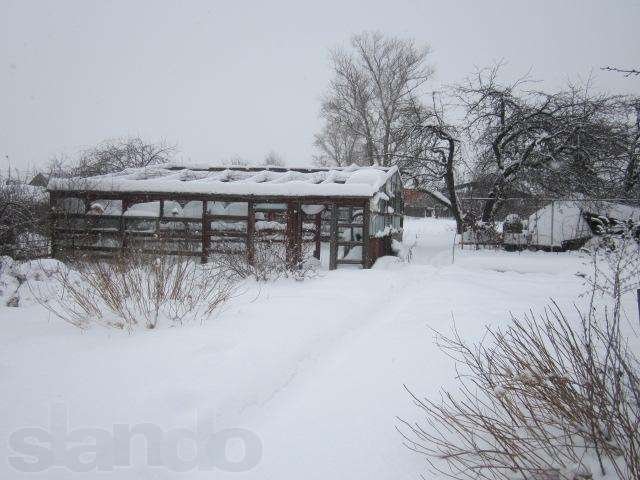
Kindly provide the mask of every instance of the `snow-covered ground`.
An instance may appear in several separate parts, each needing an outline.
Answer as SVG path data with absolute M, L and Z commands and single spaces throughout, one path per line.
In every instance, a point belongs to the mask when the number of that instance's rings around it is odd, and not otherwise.
M 415 421 L 419 415 L 402 385 L 421 395 L 436 395 L 439 389 L 454 382 L 453 363 L 434 346 L 432 328 L 447 332 L 454 322 L 465 338 L 480 340 L 485 325 L 507 324 L 510 315 L 543 309 L 552 297 L 561 305 L 570 306 L 586 288 L 576 273 L 584 267 L 578 253 L 514 253 L 452 249 L 453 223 L 447 220 L 407 220 L 404 243 L 412 246 L 410 263 L 383 257 L 372 270 L 342 269 L 300 282 L 289 279 L 247 288 L 245 293 L 228 304 L 219 315 L 205 323 L 130 333 L 96 328 L 83 332 L 49 315 L 39 305 L 27 302 L 20 308 L 0 307 L 0 456 L 0 478 L 32 478 L 12 468 L 7 458 L 24 455 L 9 448 L 25 426 L 48 430 L 51 416 L 58 423 L 68 414 L 67 432 L 87 427 L 111 432 L 116 424 L 154 424 L 166 435 L 163 445 L 171 445 L 172 429 L 196 430 L 196 422 L 233 437 L 227 444 L 226 460 L 258 463 L 249 472 L 206 471 L 186 462 L 183 473 L 146 464 L 143 436 L 133 438 L 131 466 L 103 472 L 73 473 L 61 466 L 36 474 L 34 478 L 123 478 L 390 479 L 415 479 L 426 467 L 423 459 L 405 448 L 396 429 L 397 417 Z M 193 455 L 193 441 L 182 443 L 184 459 Z M 44 455 L 43 438 L 31 440 L 38 455 Z M 74 438 L 86 446 L 91 440 Z M 243 452 L 240 436 L 247 441 Z

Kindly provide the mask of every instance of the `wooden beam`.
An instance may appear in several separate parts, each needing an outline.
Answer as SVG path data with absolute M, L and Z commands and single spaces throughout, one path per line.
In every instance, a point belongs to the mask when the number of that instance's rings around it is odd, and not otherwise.
M 49 201 L 49 218 L 50 236 L 50 240 L 51 258 L 57 258 L 56 233 L 56 221 L 57 217 L 56 213 L 55 208 L 57 197 L 52 195 L 51 194 Z
M 271 196 L 257 195 L 217 194 L 178 192 L 153 192 L 131 191 L 124 192 L 112 191 L 63 190 L 49 192 L 64 197 L 85 198 L 94 197 L 107 200 L 121 199 L 126 196 L 135 198 L 135 203 L 142 203 L 163 200 L 186 201 L 199 201 L 203 200 L 229 202 L 245 202 L 252 201 L 256 203 L 286 203 L 303 201 L 310 204 L 317 204 L 334 203 L 345 206 L 362 204 L 363 200 L 368 200 L 369 196 L 320 196 L 316 195 L 310 196 L 291 196 L 275 195 Z
M 315 242 L 314 257 L 320 261 L 321 253 L 321 233 L 322 227 L 322 212 L 320 212 L 315 215 L 315 219 L 314 242 Z
M 337 267 L 338 245 L 337 246 L 338 224 L 338 205 L 334 203 L 331 206 L 331 224 L 330 233 L 330 256 L 329 269 L 334 271 Z
M 302 251 L 303 229 L 303 215 L 302 206 L 300 200 L 296 204 L 296 220 L 295 243 L 295 250 L 294 252 L 296 265 L 300 265 L 302 261 Z
M 158 233 L 159 235 L 160 229 L 160 224 L 164 216 L 164 200 L 160 199 L 162 200 L 159 200 L 159 208 L 158 217 L 156 220 L 156 233 Z
M 362 263 L 362 261 L 361 260 L 353 259 L 339 259 L 338 261 L 337 259 L 337 264 L 344 264 L 361 265 Z
M 210 227 L 209 220 L 207 213 L 207 202 L 205 199 L 202 203 L 202 219 L 201 232 L 202 236 L 201 243 L 201 263 L 207 263 L 209 254 L 209 246 L 210 242 L 209 227 Z
M 346 241 L 338 240 L 338 243 L 337 241 L 338 246 L 345 246 L 349 247 L 362 246 L 364 245 L 363 242 L 359 241 Z
M 120 229 L 119 235 L 120 239 L 121 253 L 125 254 L 124 253 L 127 245 L 126 238 L 126 220 L 125 213 L 129 206 L 129 201 L 125 197 L 121 201 Z
M 301 260 L 301 229 L 302 227 L 300 211 L 300 204 L 297 202 L 291 202 L 287 204 L 287 221 L 285 233 L 286 237 L 286 255 L 287 263 L 291 268 L 299 264 Z

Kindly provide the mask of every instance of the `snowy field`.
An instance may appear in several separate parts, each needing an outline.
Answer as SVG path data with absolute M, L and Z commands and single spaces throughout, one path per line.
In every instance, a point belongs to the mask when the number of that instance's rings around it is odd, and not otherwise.
M 0 306 L 0 436 L 2 442 L 0 478 L 111 478 L 152 479 L 195 478 L 316 479 L 414 479 L 424 472 L 425 461 L 405 448 L 396 429 L 398 417 L 413 421 L 421 418 L 402 385 L 423 396 L 435 396 L 443 386 L 452 385 L 455 374 L 452 362 L 435 347 L 430 327 L 447 333 L 454 322 L 464 337 L 479 341 L 486 325 L 507 324 L 510 312 L 541 311 L 551 298 L 565 307 L 584 300 L 578 296 L 587 289 L 575 272 L 584 270 L 582 257 L 574 253 L 477 251 L 453 249 L 453 223 L 448 220 L 407 220 L 404 243 L 413 245 L 410 263 L 383 257 L 372 270 L 342 269 L 300 282 L 289 280 L 249 286 L 244 294 L 230 302 L 219 315 L 205 323 L 130 333 L 96 328 L 83 332 L 53 317 L 32 301 L 19 308 Z M 196 430 L 196 423 L 229 433 L 223 469 L 205 470 L 185 461 L 182 473 L 162 466 L 147 466 L 143 436 L 132 437 L 131 466 L 98 471 L 87 456 L 89 473 L 73 473 L 60 465 L 32 475 L 14 470 L 7 459 L 17 454 L 10 449 L 10 434 L 26 427 L 38 427 L 54 434 L 75 431 L 65 446 L 72 449 L 74 440 L 85 444 L 80 427 L 112 432 L 115 425 L 154 424 L 164 435 L 166 445 L 173 429 Z M 245 459 L 247 454 L 255 456 L 255 465 L 249 472 L 229 472 L 231 463 Z M 193 441 L 180 444 L 186 461 L 194 454 Z

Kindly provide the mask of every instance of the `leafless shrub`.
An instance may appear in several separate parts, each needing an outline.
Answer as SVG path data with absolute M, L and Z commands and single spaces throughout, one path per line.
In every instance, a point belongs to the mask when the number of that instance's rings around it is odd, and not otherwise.
M 316 275 L 318 261 L 314 258 L 310 247 L 303 244 L 299 263 L 292 262 L 288 255 L 285 243 L 265 240 L 254 242 L 253 261 L 249 261 L 244 250 L 234 253 L 230 245 L 224 248 L 228 253 L 213 256 L 212 261 L 220 269 L 231 273 L 234 278 L 241 279 L 252 278 L 260 282 L 264 282 L 284 278 L 293 278 L 297 280 L 302 280 Z
M 426 425 L 404 423 L 409 429 L 403 433 L 409 447 L 426 455 L 431 466 L 437 471 L 453 478 L 557 478 L 562 479 L 591 478 L 597 468 L 601 474 L 614 473 L 620 478 L 637 479 L 640 474 L 640 433 L 637 428 L 640 421 L 640 385 L 638 375 L 638 360 L 627 348 L 614 322 L 607 319 L 601 324 L 592 317 L 580 315 L 578 328 L 555 304 L 542 317 L 513 318 L 513 324 L 505 330 L 488 330 L 488 342 L 475 346 L 468 345 L 457 333 L 451 337 L 439 336 L 439 345 L 461 364 L 459 393 L 444 392 L 440 402 L 412 397 L 427 416 Z
M 401 432 L 410 448 L 425 455 L 434 470 L 452 478 L 523 479 L 575 479 L 609 475 L 622 479 L 640 479 L 640 383 L 638 358 L 628 346 L 628 336 L 622 333 L 620 299 L 631 276 L 619 245 L 610 251 L 609 264 L 614 270 L 605 277 L 596 275 L 605 271 L 598 263 L 591 279 L 594 293 L 607 292 L 613 296 L 614 308 L 612 313 L 591 307 L 586 315 L 577 310 L 577 318 L 569 318 L 555 303 L 540 316 L 512 317 L 512 324 L 505 329 L 488 329 L 486 337 L 478 346 L 464 341 L 456 331 L 450 336 L 438 335 L 437 344 L 458 363 L 459 389 L 455 392 L 443 391 L 440 401 L 412 397 L 427 419 L 425 424 L 403 422 Z
M 17 258 L 33 258 L 47 254 L 48 243 L 47 232 L 48 197 L 43 188 L 30 186 L 22 179 L 0 176 L 0 254 L 7 255 Z
M 226 272 L 213 265 L 202 265 L 190 258 L 166 255 L 150 256 L 136 253 L 108 258 L 83 258 L 72 263 L 70 268 L 60 268 L 53 272 L 54 282 L 41 287 L 33 293 L 39 303 L 61 319 L 81 328 L 85 328 L 94 323 L 110 327 L 132 329 L 139 325 L 154 329 L 163 320 L 175 325 L 190 320 L 207 320 L 215 310 L 237 293 L 238 287 Z

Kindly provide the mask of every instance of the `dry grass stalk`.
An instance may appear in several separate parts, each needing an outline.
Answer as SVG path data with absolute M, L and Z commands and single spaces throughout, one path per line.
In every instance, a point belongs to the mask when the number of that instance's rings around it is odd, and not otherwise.
M 266 240 L 254 241 L 254 248 L 253 261 L 249 263 L 245 250 L 234 252 L 232 243 L 221 248 L 229 253 L 212 256 L 211 261 L 222 270 L 228 272 L 238 279 L 252 278 L 259 282 L 264 282 L 284 278 L 293 278 L 297 280 L 302 280 L 316 275 L 318 262 L 313 256 L 313 248 L 307 244 L 303 244 L 300 263 L 291 264 L 288 258 L 285 243 Z

